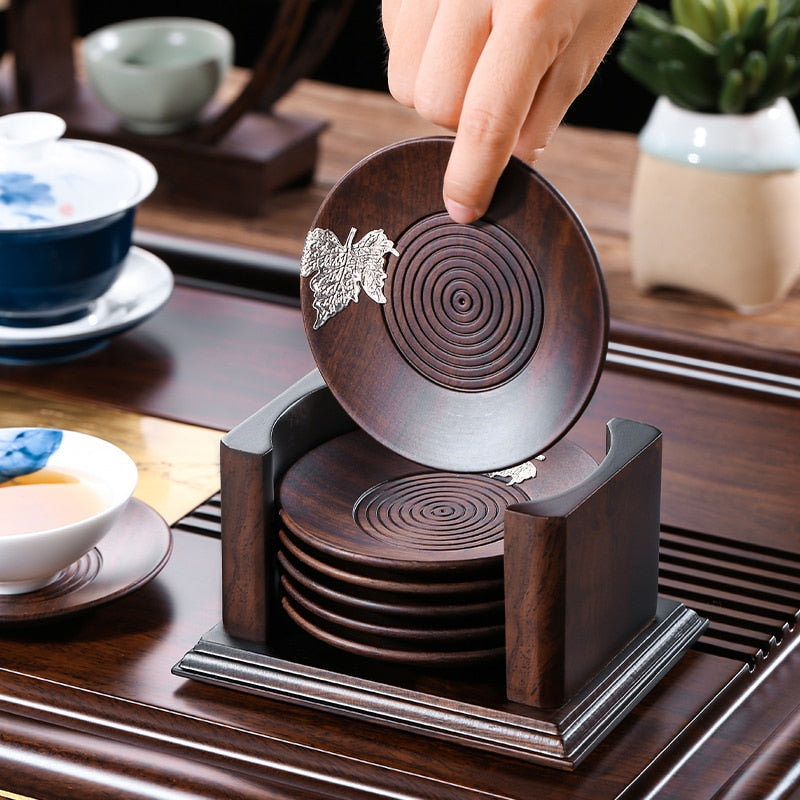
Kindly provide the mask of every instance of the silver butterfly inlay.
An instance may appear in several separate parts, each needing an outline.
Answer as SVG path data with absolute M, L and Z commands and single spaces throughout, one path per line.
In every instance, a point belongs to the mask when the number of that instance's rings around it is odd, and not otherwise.
M 527 461 L 515 466 L 494 472 L 488 473 L 488 477 L 494 478 L 502 481 L 508 485 L 514 485 L 536 477 L 537 473 L 537 466 L 531 461 Z M 543 454 L 535 457 L 537 461 L 544 461 L 546 458 Z
M 307 235 L 301 259 L 300 272 L 301 277 L 311 277 L 309 286 L 314 296 L 313 305 L 317 315 L 313 328 L 317 329 L 351 303 L 358 302 L 361 287 L 376 302 L 382 304 L 386 302 L 383 290 L 386 278 L 385 261 L 386 254 L 398 255 L 393 242 L 387 237 L 382 229 L 372 230 L 354 244 L 356 229 L 352 227 L 343 245 L 334 233 L 328 229 L 314 228 Z

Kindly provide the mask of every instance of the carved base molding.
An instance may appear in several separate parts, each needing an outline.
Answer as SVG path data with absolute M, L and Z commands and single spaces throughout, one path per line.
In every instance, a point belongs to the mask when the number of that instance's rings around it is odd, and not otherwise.
M 298 703 L 332 713 L 362 718 L 383 726 L 400 729 L 567 770 L 573 770 L 680 658 L 704 629 L 707 621 L 680 603 L 660 597 L 656 619 L 636 637 L 575 697 L 558 709 L 537 709 L 506 701 L 501 669 L 498 680 L 486 682 L 486 675 L 467 680 L 460 674 L 444 673 L 433 677 L 429 688 L 417 672 L 392 669 L 393 682 L 369 677 L 372 670 L 386 674 L 385 666 L 351 658 L 345 661 L 356 668 L 342 672 L 342 657 L 320 643 L 291 632 L 286 647 L 262 647 L 228 638 L 221 623 L 210 631 L 173 667 L 174 674 L 195 680 Z

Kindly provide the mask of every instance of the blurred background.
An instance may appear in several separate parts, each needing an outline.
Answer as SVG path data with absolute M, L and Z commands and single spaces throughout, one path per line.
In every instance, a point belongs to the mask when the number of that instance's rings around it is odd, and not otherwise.
M 106 0 L 75 0 L 78 34 L 83 35 L 106 24 L 122 19 L 149 16 L 195 16 L 213 20 L 227 27 L 235 36 L 237 47 L 236 61 L 239 66 L 250 66 L 260 52 L 273 18 L 275 4 L 269 0 L 229 0 L 223 3 L 206 0 L 129 0 L 111 3 Z M 385 47 L 380 20 L 380 0 L 356 0 L 353 11 L 346 27 L 333 49 L 313 77 L 318 79 L 355 87 L 386 91 L 385 62 Z M 655 99 L 618 68 L 612 49 L 586 91 L 577 99 L 568 113 L 566 122 L 577 125 L 635 132 L 642 127 Z M 0 43 L 5 44 L 5 22 L 0 12 Z M 668 0 L 649 0 L 651 5 L 664 8 Z

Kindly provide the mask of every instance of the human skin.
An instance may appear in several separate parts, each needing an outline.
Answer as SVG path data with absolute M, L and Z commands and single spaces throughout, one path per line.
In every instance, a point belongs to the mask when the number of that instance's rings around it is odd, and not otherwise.
M 400 103 L 416 109 L 423 118 L 457 133 L 444 179 L 443 190 L 444 205 L 454 222 L 469 223 L 486 213 L 500 175 L 513 154 L 531 164 L 547 145 L 573 100 L 585 89 L 634 6 L 633 0 L 382 0 L 383 26 L 389 48 L 388 79 L 390 92 Z

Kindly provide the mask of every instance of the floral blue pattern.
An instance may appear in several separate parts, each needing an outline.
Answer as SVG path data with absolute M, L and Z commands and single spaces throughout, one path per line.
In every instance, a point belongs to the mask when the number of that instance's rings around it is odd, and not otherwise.
M 0 173 L 0 203 L 13 208 L 19 213 L 32 221 L 45 218 L 31 210 L 31 206 L 53 206 L 56 202 L 51 190 L 50 184 L 38 181 L 37 182 L 32 174 L 15 172 Z
M 23 429 L 8 433 L 0 432 L 0 484 L 4 483 L 22 475 L 30 474 L 41 469 L 46 466 L 50 458 L 58 449 L 63 438 L 63 431 L 55 429 Z

